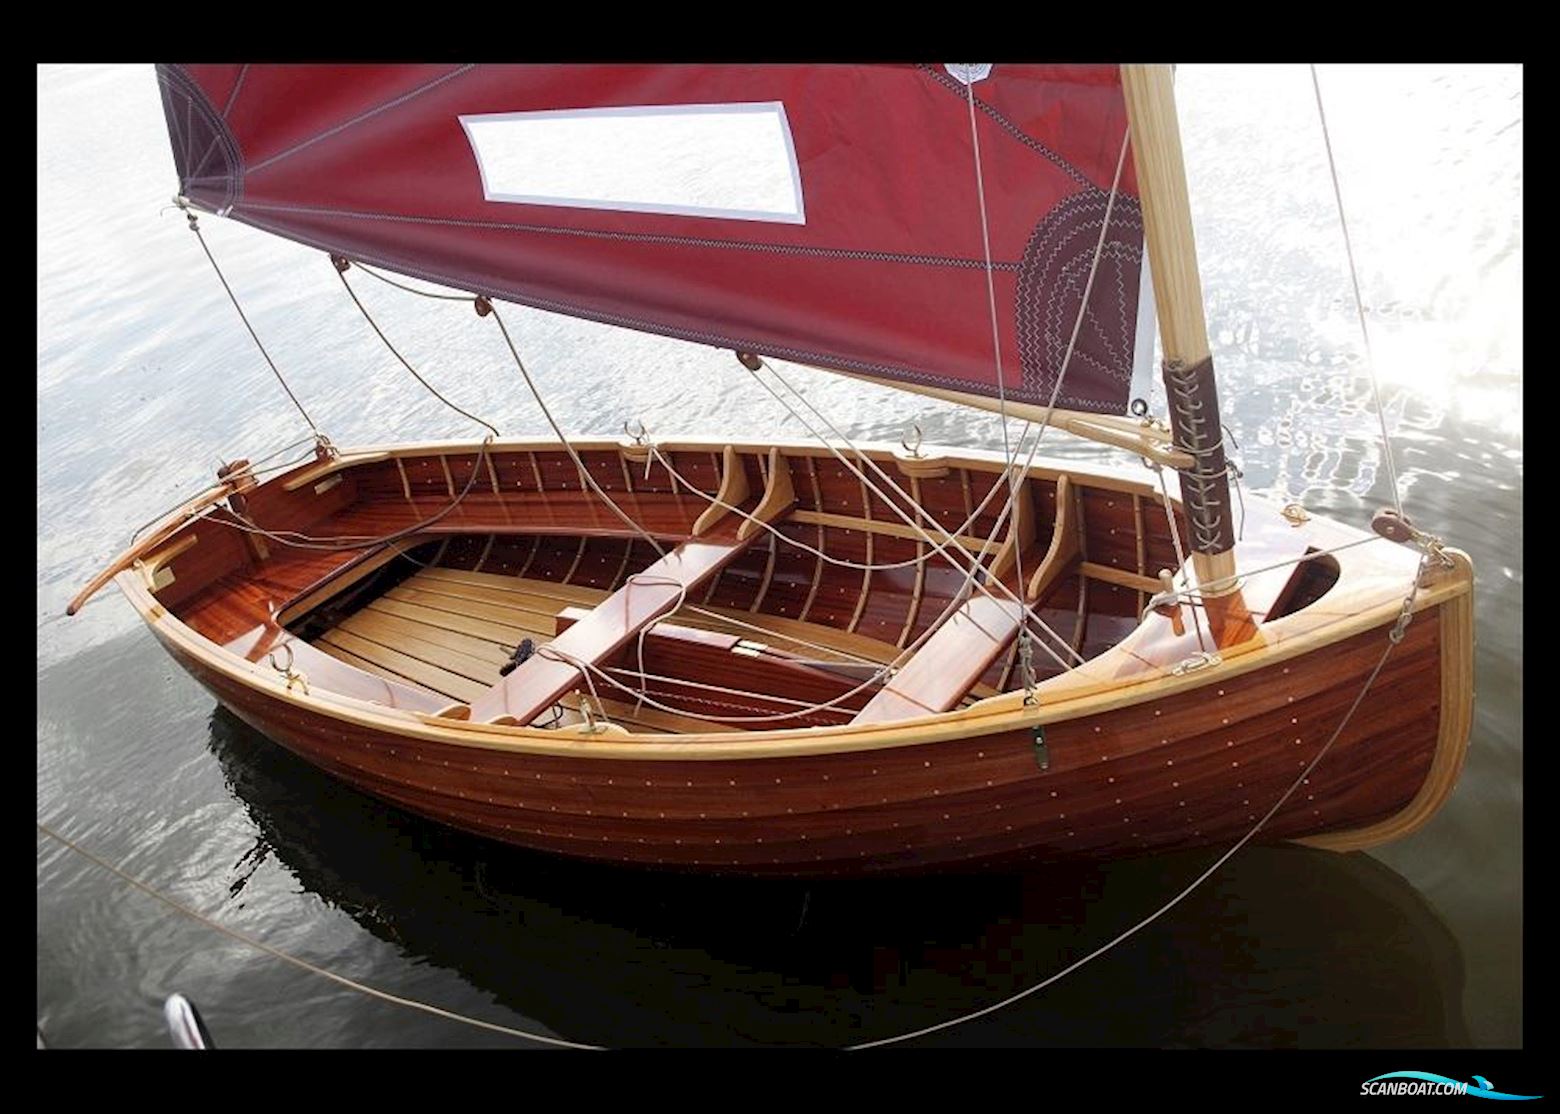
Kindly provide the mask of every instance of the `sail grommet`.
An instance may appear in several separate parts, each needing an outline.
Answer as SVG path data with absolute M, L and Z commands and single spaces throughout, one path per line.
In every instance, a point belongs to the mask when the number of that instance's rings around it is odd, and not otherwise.
M 493 307 L 491 302 L 485 295 L 476 295 L 473 300 L 473 304 L 475 311 L 479 317 L 485 317 L 493 312 Z
M 762 366 L 762 358 L 755 353 L 738 350 L 735 350 L 734 354 L 740 363 L 748 370 L 754 372 L 759 371 Z
M 339 273 L 345 273 L 351 266 L 351 262 L 343 256 L 333 253 L 329 257 L 332 264 Z

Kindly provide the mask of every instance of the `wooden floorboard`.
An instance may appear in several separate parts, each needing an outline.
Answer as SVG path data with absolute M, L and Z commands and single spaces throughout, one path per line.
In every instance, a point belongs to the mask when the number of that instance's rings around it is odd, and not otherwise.
M 605 590 L 498 574 L 436 568 L 420 570 L 325 633 L 314 644 L 322 651 L 363 671 L 467 703 L 500 681 L 498 671 L 521 640 L 529 637 L 540 648 L 555 637 L 557 613 L 567 607 L 592 607 L 611 594 Z M 674 617 L 677 624 L 769 643 L 788 652 L 834 660 L 890 661 L 899 651 L 888 643 L 772 616 L 719 608 L 731 618 L 683 610 Z M 604 701 L 607 716 L 634 731 L 692 733 L 711 729 L 706 722 L 644 706 L 636 710 L 631 699 Z M 779 636 L 792 634 L 825 647 L 812 652 Z M 740 619 L 767 628 L 775 637 L 746 629 L 730 619 Z M 576 697 L 565 698 L 571 721 L 578 718 Z

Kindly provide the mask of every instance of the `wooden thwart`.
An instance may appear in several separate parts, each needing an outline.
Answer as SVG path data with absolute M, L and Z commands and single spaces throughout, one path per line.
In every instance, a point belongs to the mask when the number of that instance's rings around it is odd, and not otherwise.
M 851 721 L 855 724 L 883 722 L 943 712 L 955 707 L 1016 637 L 1025 612 L 1021 602 L 979 594 L 965 601 L 932 635 L 893 678 Z
M 580 666 L 594 666 L 607 659 L 653 621 L 670 611 L 696 589 L 710 582 L 757 539 L 758 531 L 743 539 L 740 528 L 748 520 L 724 510 L 718 519 L 700 518 L 701 536 L 689 539 L 628 581 L 552 642 L 548 656 L 537 654 L 521 664 L 497 684 L 471 702 L 470 717 L 479 722 L 528 724 L 584 681 Z M 751 516 L 768 522 L 778 518 L 792 505 L 770 497 L 785 470 L 771 467 L 768 492 L 756 503 L 741 498 L 728 500 Z M 741 456 L 727 449 L 721 493 L 746 496 L 746 481 L 732 478 L 742 472 Z M 445 711 L 457 715 L 462 709 L 458 705 Z

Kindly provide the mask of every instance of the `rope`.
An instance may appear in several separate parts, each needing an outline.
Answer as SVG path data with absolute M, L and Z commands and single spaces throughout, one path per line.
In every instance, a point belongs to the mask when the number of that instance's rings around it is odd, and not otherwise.
M 1346 251 L 1354 299 L 1362 337 L 1374 403 L 1381 433 L 1383 457 L 1387 469 L 1393 502 L 1399 517 L 1403 518 L 1403 508 L 1399 493 L 1399 485 L 1377 379 L 1352 244 L 1348 229 L 1337 169 L 1316 68 L 1313 62 L 1310 71 L 1324 141 L 1340 225 Z
M 1161 465 L 1154 461 L 1152 468 L 1158 480 L 1162 495 L 1162 501 L 1177 558 L 1177 573 L 1184 573 L 1187 565 L 1187 558 L 1180 537 L 1177 523 Z M 1200 650 L 1206 653 L 1207 648 L 1203 636 L 1201 618 L 1193 609 L 1194 624 Z M 1187 573 L 1187 584 L 1191 583 Z
M 1273 805 L 1248 831 L 1189 884 L 1154 911 L 1104 944 L 1038 983 L 986 1007 L 946 1021 L 894 1036 L 848 1046 L 847 1050 L 859 1050 L 895 1044 L 963 1024 L 1003 1009 L 1046 988 L 1114 948 L 1160 918 L 1188 897 L 1254 837 L 1306 781 L 1340 736 L 1360 706 L 1393 650 L 1402 640 L 1413 615 L 1413 603 L 1419 591 L 1419 579 L 1429 561 L 1427 552 L 1421 559 L 1396 621 L 1388 634 L 1387 644 L 1346 713 L 1324 745 Z
M 470 1026 L 557 1047 L 599 1051 L 600 1046 L 578 1043 L 475 1018 L 372 987 L 292 955 L 243 932 L 229 927 L 170 897 L 55 831 L 41 821 L 37 821 L 37 828 L 44 835 L 178 912 L 224 935 L 294 966 L 371 997 Z
M 935 554 L 942 554 L 951 545 L 959 544 L 954 540 L 954 535 L 964 533 L 985 507 L 985 502 L 981 503 L 963 525 L 951 533 L 946 541 L 933 544 L 931 551 L 902 561 L 881 563 L 861 562 L 834 556 L 803 541 L 791 537 L 773 525 L 692 485 L 672 465 L 653 440 L 647 440 L 646 445 L 654 459 L 660 463 L 674 480 L 711 505 L 735 514 L 765 530 L 787 544 L 811 554 L 828 564 L 860 571 L 889 571 L 922 565 Z M 995 485 L 986 497 L 988 502 L 997 489 Z
M 428 518 L 384 535 L 355 535 L 315 536 L 292 530 L 270 531 L 229 508 L 234 520 L 209 516 L 207 520 L 245 532 L 261 535 L 284 545 L 300 548 L 330 551 L 367 548 L 390 543 L 420 532 L 436 524 L 454 511 L 471 491 L 487 457 L 491 435 L 480 442 L 477 458 L 466 484 L 449 505 Z
M 1359 546 L 1385 540 L 1381 535 L 1370 535 L 1329 548 L 1306 553 L 1300 556 L 1241 571 L 1200 584 L 1181 589 L 1174 593 L 1160 593 L 1151 598 L 1145 610 L 1165 604 L 1173 604 L 1179 602 L 1204 602 L 1203 592 L 1236 583 L 1249 577 L 1328 556 Z
M 613 512 L 617 517 L 649 543 L 659 556 L 664 557 L 667 552 L 657 539 L 642 527 L 615 502 L 590 474 L 583 461 L 564 433 L 548 407 L 519 353 L 496 307 L 483 298 L 478 307 L 485 305 L 499 328 L 520 373 L 548 423 L 579 472 L 583 484 L 588 486 Z
M 1000 581 L 994 579 L 985 584 L 976 578 L 986 570 L 982 562 L 1012 506 L 1008 502 L 996 519 L 978 554 L 972 557 L 960 546 L 949 552 L 959 553 L 970 562 L 956 599 L 975 589 L 994 599 L 993 587 L 1009 600 L 1023 606 L 1027 615 L 1081 663 L 1085 660 L 1045 623 L 1029 604 Z M 821 434 L 782 396 L 756 375 L 750 371 L 756 381 L 774 397 L 822 444 L 873 493 L 887 505 L 928 544 L 935 545 L 934 539 L 856 465 L 851 462 Z M 815 407 L 768 362 L 760 358 L 760 365 L 768 371 L 812 412 L 897 494 L 946 538 L 951 536 L 929 513 Z M 1072 669 L 1071 665 L 1046 646 L 1047 651 L 1065 669 Z M 992 488 L 998 490 L 1003 481 L 999 478 Z
M 981 233 L 999 405 L 998 421 L 1002 429 L 1004 468 L 1008 483 L 1008 515 L 1016 515 L 1021 481 L 1012 467 L 1015 458 L 1011 446 L 997 304 L 994 285 L 987 202 L 984 187 L 983 170 L 974 105 L 973 79 L 965 85 Z M 1026 694 L 1026 703 L 1032 702 L 1033 672 L 1029 666 L 1028 625 L 1022 624 L 1019 632 L 1020 656 L 1024 663 L 1023 681 Z M 1023 566 L 1022 549 L 1020 545 L 1015 552 L 1017 581 L 1021 587 L 1027 584 Z
M 346 278 L 345 259 L 333 266 L 345 289 L 365 319 L 390 352 L 413 377 L 442 403 L 471 421 L 490 430 L 494 437 L 501 436 L 499 430 L 490 423 L 476 416 L 454 403 L 441 393 L 410 364 L 391 342 L 369 313 Z
M 186 212 L 189 227 L 195 234 L 203 250 L 218 276 L 226 292 L 258 349 L 285 392 L 316 436 L 320 435 L 319 428 L 290 387 L 258 336 L 208 246 L 199 227 L 196 215 L 182 199 L 175 199 L 178 206 Z

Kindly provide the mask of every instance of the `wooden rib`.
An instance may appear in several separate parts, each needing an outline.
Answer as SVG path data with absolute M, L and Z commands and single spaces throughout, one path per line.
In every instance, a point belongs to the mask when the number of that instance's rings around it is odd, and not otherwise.
M 863 563 L 869 567 L 862 569 L 862 583 L 856 607 L 845 629 L 851 633 L 856 633 L 871 591 L 872 572 L 871 567 L 874 557 L 874 535 L 870 528 L 865 533 L 865 558 Z M 864 480 L 861 486 L 862 494 L 863 516 L 866 521 L 872 522 L 871 502 Z
M 1077 616 L 1073 640 L 1071 644 L 1074 651 L 1081 656 L 1086 633 L 1088 616 L 1087 605 L 1089 579 L 1080 577 L 1078 581 L 1078 591 Z
M 918 541 L 922 540 L 922 531 L 902 523 L 821 512 L 797 510 L 789 518 L 794 521 L 862 532 L 883 534 Z M 967 535 L 957 535 L 952 537 L 955 543 L 972 552 L 979 552 L 985 543 L 983 539 Z M 947 532 L 940 526 L 927 526 L 925 533 L 936 538 Z
M 728 445 L 723 451 L 721 463 L 721 480 L 715 497 L 722 506 L 715 503 L 710 504 L 694 523 L 692 534 L 697 537 L 707 533 L 714 525 L 732 512 L 727 508 L 739 506 L 749 498 L 750 490 L 743 462 L 733 447 Z M 749 533 L 758 528 L 749 522 L 743 522 L 742 527 L 750 528 Z M 739 540 L 747 537 L 739 531 Z
M 821 555 L 825 550 L 826 533 L 824 525 L 820 523 L 817 527 L 817 533 L 815 546 L 813 578 L 802 607 L 798 613 L 797 620 L 804 623 L 817 597 L 823 577 L 825 562 Z M 793 512 L 792 518 L 798 518 L 802 512 Z M 811 458 L 809 458 L 809 468 L 811 469 Z M 816 491 L 816 478 L 813 484 Z
M 397 456 L 395 460 L 396 467 L 402 483 L 404 496 L 408 503 L 412 503 L 413 499 L 407 475 L 401 457 Z
M 1051 586 L 1062 577 L 1074 560 L 1080 556 L 1082 548 L 1077 496 L 1068 477 L 1062 476 L 1057 480 L 1056 497 L 1056 515 L 1049 546 L 1045 555 L 1029 582 L 1026 593 L 1028 600 L 1041 600 Z
M 896 645 L 903 647 L 910 636 L 915 624 L 924 595 L 925 573 L 929 557 L 929 547 L 923 539 L 916 538 L 918 560 L 915 569 L 915 579 L 904 625 L 896 641 Z M 909 477 L 911 486 L 911 498 L 916 506 L 921 506 L 922 491 L 920 475 L 911 473 Z M 946 468 L 942 474 L 946 474 Z
M 780 538 L 771 534 L 768 538 L 769 548 L 762 580 L 752 603 L 747 610 L 754 613 L 759 612 L 763 601 L 771 585 L 774 571 L 777 562 Z
M 497 534 L 489 536 L 480 556 L 474 567 L 473 571 L 480 572 L 490 554 L 497 537 Z
M 565 583 L 569 582 L 578 569 L 580 562 L 583 558 L 587 549 L 590 538 L 583 534 L 580 538 L 579 547 L 569 568 L 561 580 Z
M 1146 551 L 1146 533 L 1142 499 L 1138 493 L 1132 493 L 1132 500 L 1136 543 L 1137 573 L 1151 584 L 1155 582 L 1148 579 Z M 1140 615 L 1145 608 L 1147 598 L 1157 591 L 1157 588 L 1150 588 L 1145 596 L 1145 590 L 1139 589 L 1135 608 Z
M 520 569 L 518 575 L 523 577 L 529 569 L 535 558 L 540 548 L 541 536 L 536 534 L 532 539 L 532 544 L 531 549 Z
M 487 686 L 338 628 L 327 632 L 318 641 L 344 650 L 366 661 L 372 662 L 397 674 L 402 678 L 451 698 L 469 701 L 475 699 L 487 690 Z
M 449 495 L 453 498 L 456 494 L 456 489 L 448 463 L 448 457 L 444 454 L 439 454 L 439 459 L 446 482 Z

